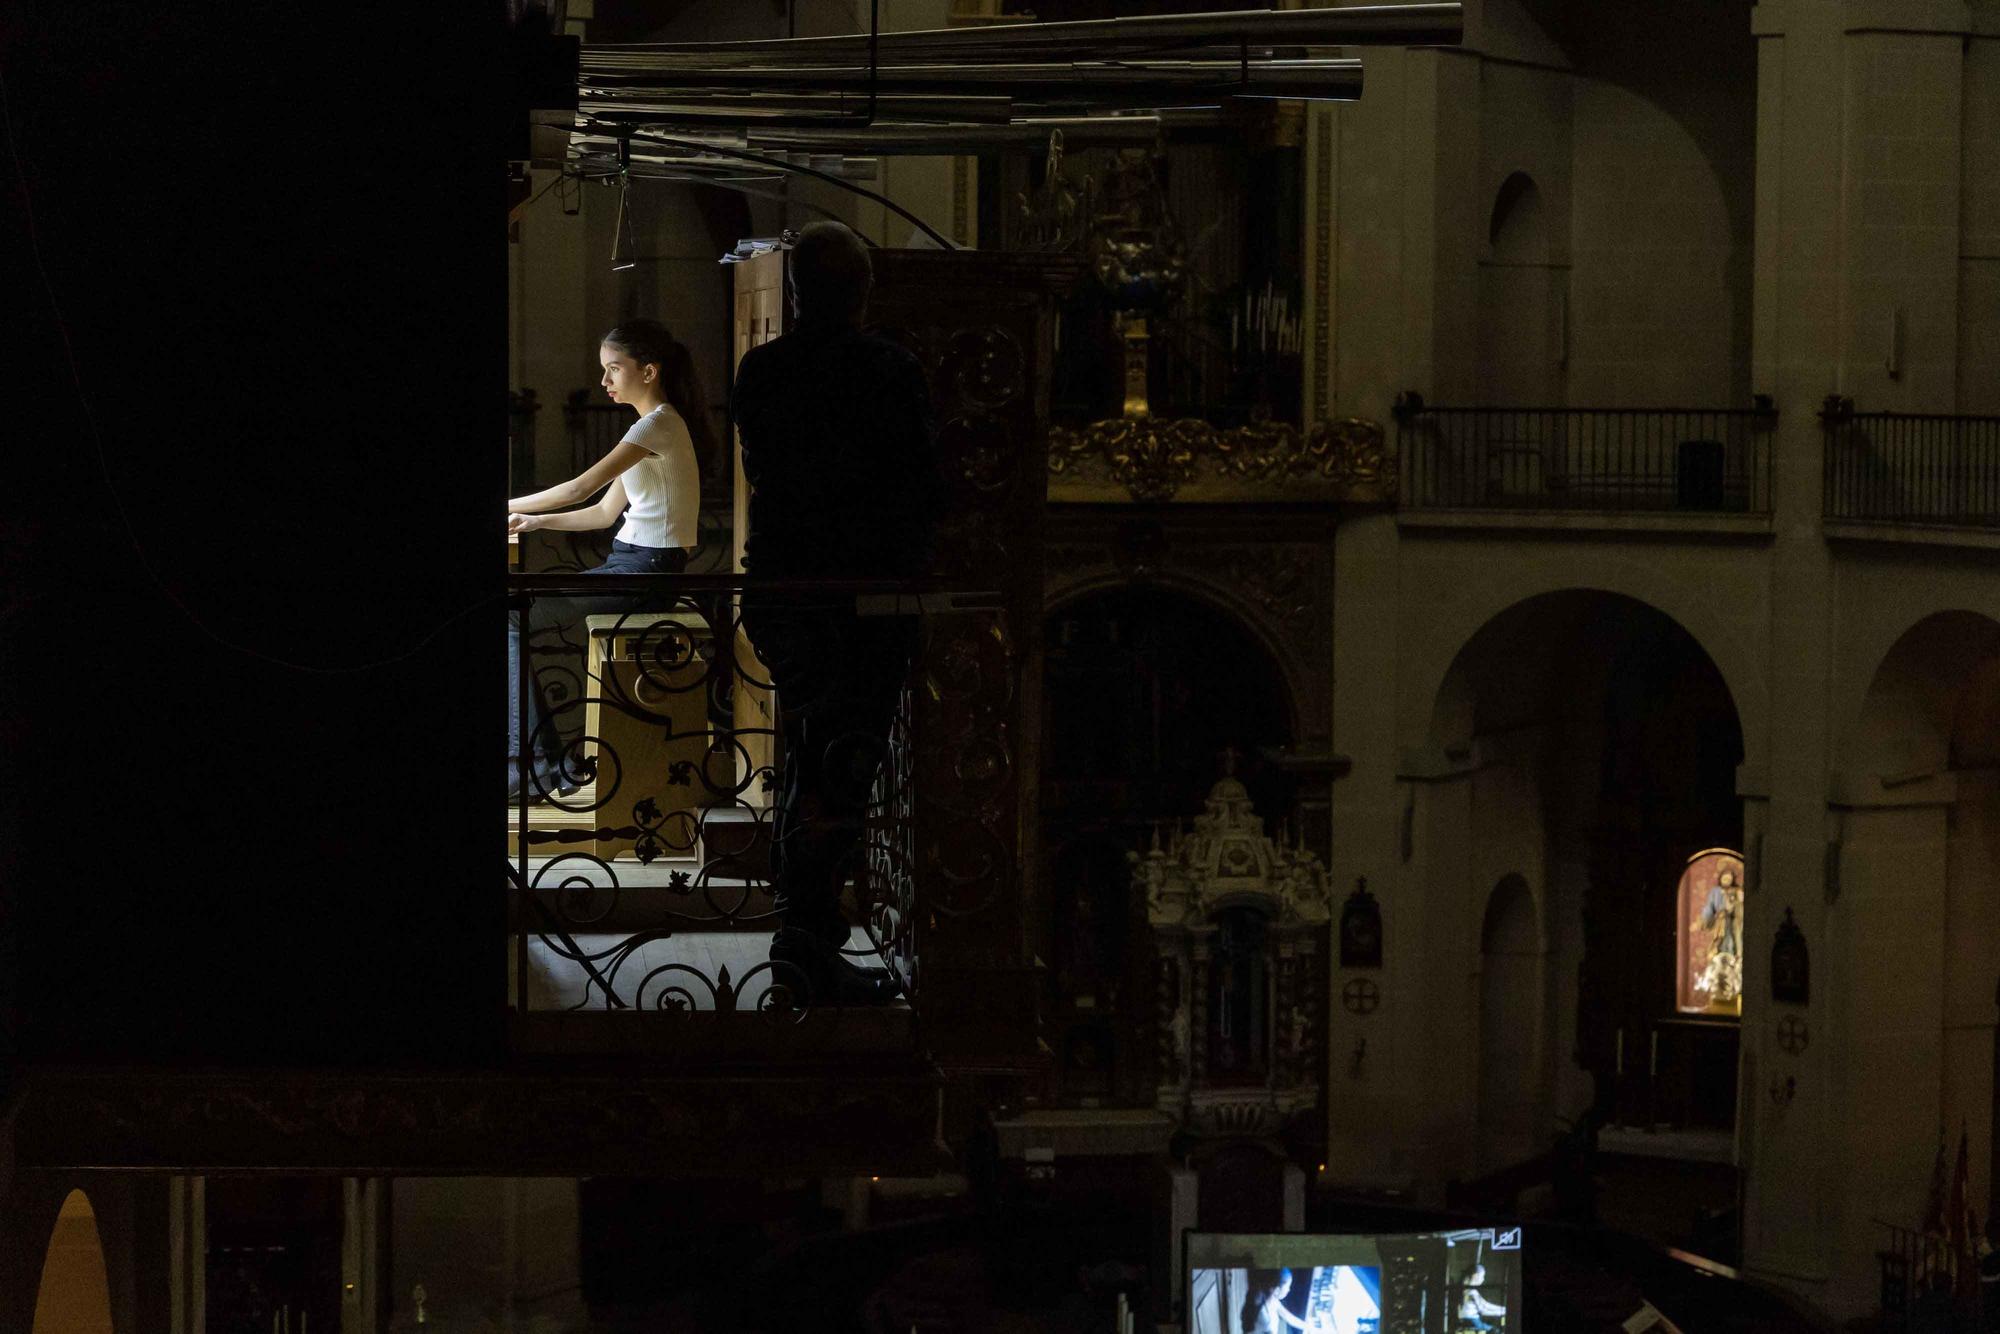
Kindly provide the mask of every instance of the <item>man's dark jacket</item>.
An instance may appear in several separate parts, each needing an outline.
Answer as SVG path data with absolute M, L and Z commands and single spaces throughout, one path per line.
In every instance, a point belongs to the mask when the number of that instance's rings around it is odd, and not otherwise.
M 743 355 L 732 397 L 745 474 L 751 487 L 744 563 L 749 574 L 773 577 L 913 577 L 925 571 L 938 496 L 930 397 L 922 366 L 899 345 L 845 325 L 802 322 L 797 328 Z

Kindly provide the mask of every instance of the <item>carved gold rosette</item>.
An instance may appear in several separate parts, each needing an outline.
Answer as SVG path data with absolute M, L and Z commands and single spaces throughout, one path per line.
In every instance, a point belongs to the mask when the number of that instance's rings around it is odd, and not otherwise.
M 1380 424 L 1364 418 L 1325 419 L 1302 429 L 1288 422 L 1264 422 L 1223 429 L 1201 419 L 1126 416 L 1096 422 L 1081 428 L 1053 427 L 1050 432 L 1048 455 L 1051 501 L 1100 501 L 1127 497 L 1139 503 L 1160 503 L 1175 499 L 1214 501 L 1319 499 L 1367 505 L 1393 504 L 1397 490 L 1396 457 Z

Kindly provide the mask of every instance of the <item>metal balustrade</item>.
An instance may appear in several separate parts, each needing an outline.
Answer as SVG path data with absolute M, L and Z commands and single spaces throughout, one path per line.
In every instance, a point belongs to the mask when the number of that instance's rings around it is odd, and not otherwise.
M 1765 398 L 1749 409 L 1668 408 L 1646 409 L 1574 408 L 1431 407 L 1416 393 L 1406 393 L 1397 402 L 1398 446 L 1404 469 L 1401 502 L 1405 509 L 1478 509 L 1536 511 L 1769 514 L 1771 510 L 1771 442 L 1777 412 Z
M 787 711 L 828 708 L 811 683 L 842 653 L 907 664 L 887 737 L 834 736 L 823 757 L 868 785 L 856 843 L 837 876 L 853 933 L 848 957 L 894 970 L 908 1004 L 902 1014 L 923 1013 L 927 968 L 1009 934 L 1018 922 L 1018 765 L 1013 761 L 1016 653 L 998 595 L 885 582 L 761 581 L 744 575 L 510 575 L 515 610 L 531 629 L 518 680 L 524 715 L 531 675 L 540 686 L 574 791 L 542 789 L 533 777 L 509 807 L 510 997 L 515 1013 L 647 1012 L 678 1028 L 649 1030 L 681 1047 L 725 1054 L 731 1043 L 811 1030 L 823 1000 L 799 969 L 766 956 L 777 916 L 771 893 L 772 819 L 787 765 L 782 728 Z M 534 604 L 547 598 L 615 599 L 617 610 L 535 630 Z M 810 818 L 783 832 L 786 841 L 816 837 Z M 759 652 L 745 635 L 745 604 L 765 642 Z
M 1835 522 L 1945 526 L 2000 530 L 2000 416 L 1937 415 L 1855 411 L 1852 400 L 1834 396 L 1824 406 L 1823 518 Z

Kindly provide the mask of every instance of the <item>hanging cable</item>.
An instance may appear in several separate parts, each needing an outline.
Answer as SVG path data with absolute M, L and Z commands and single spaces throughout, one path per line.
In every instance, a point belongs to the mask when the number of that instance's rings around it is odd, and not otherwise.
M 676 147 L 708 152 L 768 166 L 787 173 L 803 175 L 823 181 L 880 204 L 912 224 L 942 249 L 953 250 L 955 246 L 921 218 L 882 195 L 828 173 L 765 155 L 646 130 L 631 130 L 629 136 Z

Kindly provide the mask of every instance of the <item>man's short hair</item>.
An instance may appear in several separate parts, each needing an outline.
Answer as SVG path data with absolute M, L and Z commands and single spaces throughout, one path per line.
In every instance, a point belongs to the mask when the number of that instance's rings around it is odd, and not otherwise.
M 791 251 L 791 275 L 800 317 L 858 320 L 864 310 L 872 285 L 872 267 L 865 244 L 850 228 L 834 220 L 815 221 L 802 229 Z

